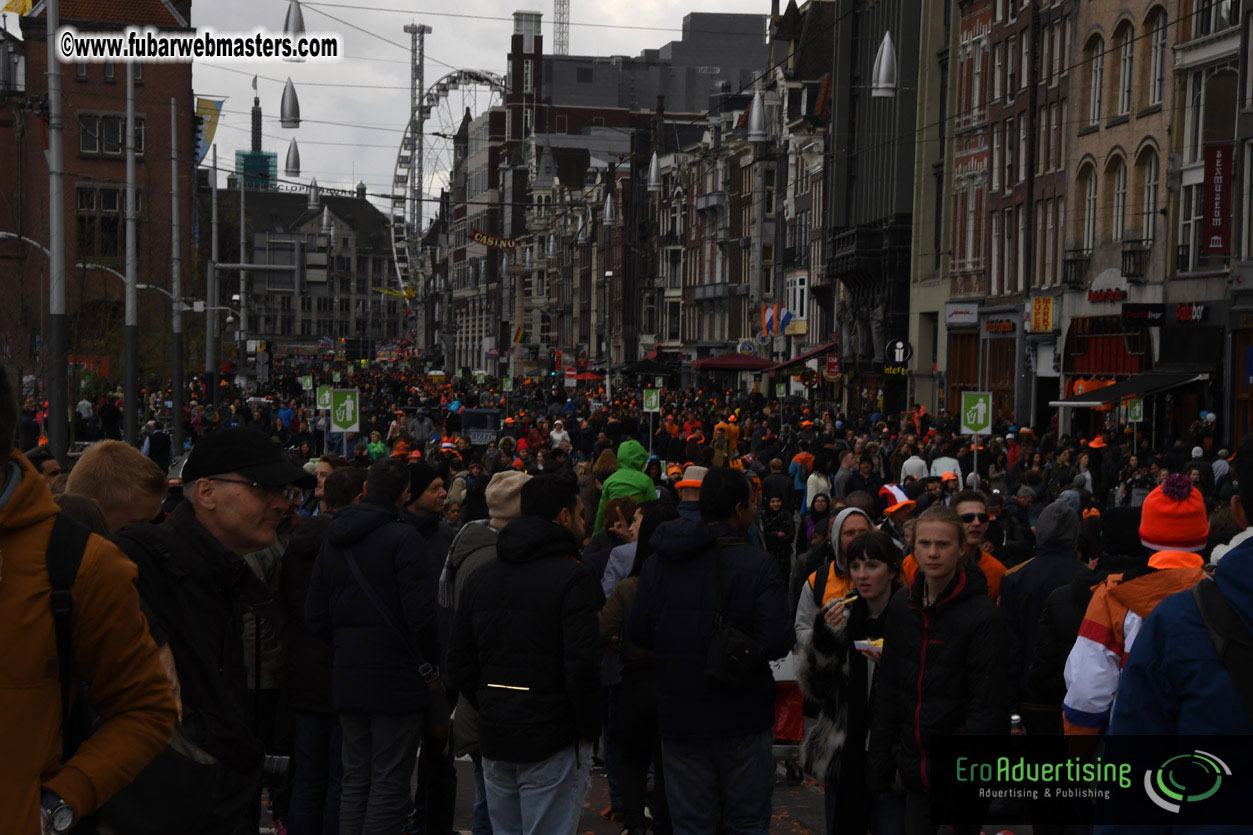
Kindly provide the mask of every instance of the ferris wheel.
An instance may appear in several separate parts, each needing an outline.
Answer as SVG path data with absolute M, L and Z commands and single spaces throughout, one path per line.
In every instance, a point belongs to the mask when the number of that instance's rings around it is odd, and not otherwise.
M 393 258 L 400 289 L 412 288 L 416 245 L 423 233 L 422 198 L 437 195 L 450 185 L 453 166 L 453 139 L 468 109 L 472 118 L 501 103 L 506 84 L 503 76 L 488 71 L 463 69 L 449 72 L 426 88 L 421 101 L 407 127 L 396 157 L 391 201 L 392 239 Z

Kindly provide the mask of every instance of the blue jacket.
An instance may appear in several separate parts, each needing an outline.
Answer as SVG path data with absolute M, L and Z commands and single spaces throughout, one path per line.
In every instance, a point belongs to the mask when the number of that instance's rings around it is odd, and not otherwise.
M 306 620 L 312 633 L 333 640 L 332 696 L 335 709 L 387 713 L 408 713 L 422 710 L 426 706 L 428 689 L 409 650 L 362 591 L 343 555 L 350 547 L 362 573 L 395 622 L 405 631 L 409 646 L 417 649 L 426 661 L 438 667 L 440 654 L 436 617 L 436 580 L 416 528 L 402 521 L 396 508 L 368 498 L 335 512 L 313 568 L 306 605 Z
M 1253 734 L 1253 726 L 1243 708 L 1234 685 L 1217 653 L 1189 589 L 1164 598 L 1145 620 L 1122 671 L 1109 734 L 1182 735 Z M 1221 593 L 1249 631 L 1253 634 L 1253 540 L 1246 541 L 1223 556 L 1213 575 Z
M 718 535 L 735 535 L 729 527 L 712 527 L 681 518 L 661 525 L 650 540 L 656 553 L 645 564 L 627 626 L 631 641 L 656 653 L 657 693 L 661 735 L 671 738 L 710 738 L 744 735 L 769 729 L 773 725 L 775 686 L 767 664 L 761 666 L 760 681 L 743 691 L 729 692 L 706 683 L 703 674 L 718 603 L 714 579 Z M 729 622 L 762 643 L 767 657 L 774 660 L 788 654 L 795 640 L 784 584 L 775 562 L 762 550 L 740 541 L 722 548 L 726 614 Z

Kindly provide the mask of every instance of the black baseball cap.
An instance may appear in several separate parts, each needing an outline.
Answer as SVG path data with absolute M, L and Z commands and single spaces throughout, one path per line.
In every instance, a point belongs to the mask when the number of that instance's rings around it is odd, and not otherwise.
M 203 437 L 194 445 L 187 458 L 182 473 L 183 484 L 190 484 L 198 479 L 229 473 L 238 473 L 258 483 L 266 485 L 293 485 L 305 489 L 316 486 L 316 477 L 287 460 L 278 445 L 259 430 L 244 428 L 233 428 L 213 432 Z

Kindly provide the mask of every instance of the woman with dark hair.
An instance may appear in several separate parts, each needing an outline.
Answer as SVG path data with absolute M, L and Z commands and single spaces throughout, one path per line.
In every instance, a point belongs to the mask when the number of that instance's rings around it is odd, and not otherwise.
M 864 833 L 870 826 L 872 798 L 865 790 L 866 747 L 871 715 L 871 687 L 881 649 L 867 644 L 883 639 L 888 603 L 897 589 L 902 554 L 888 534 L 873 530 L 857 535 L 846 548 L 847 565 L 856 595 L 852 600 L 839 599 L 817 613 L 809 637 L 801 647 L 797 678 L 806 696 L 821 706 L 817 722 L 807 733 L 801 749 L 801 764 L 804 771 L 823 783 L 826 796 L 826 833 L 835 833 L 837 820 L 842 831 Z
M 653 653 L 634 644 L 625 634 L 624 625 L 638 589 L 639 577 L 643 567 L 654 551 L 652 537 L 662 523 L 679 518 L 674 506 L 658 500 L 646 503 L 640 508 L 634 561 L 629 576 L 617 585 L 599 616 L 601 642 L 605 647 L 616 648 L 622 663 L 621 680 L 618 691 L 620 728 L 619 775 L 625 831 L 629 835 L 645 835 L 647 825 L 644 814 L 649 764 L 654 768 L 654 789 L 651 807 L 654 814 L 653 831 L 659 835 L 669 835 L 671 830 L 666 804 L 657 708 L 656 675 Z
M 809 550 L 814 544 L 815 533 L 825 538 L 826 530 L 831 513 L 831 499 L 827 493 L 819 493 L 813 497 L 808 513 L 798 528 L 795 551 L 802 552 Z

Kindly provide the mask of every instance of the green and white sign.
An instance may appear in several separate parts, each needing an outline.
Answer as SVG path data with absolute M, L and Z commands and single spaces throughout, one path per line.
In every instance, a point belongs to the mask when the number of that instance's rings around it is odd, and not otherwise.
M 331 430 L 335 432 L 360 432 L 359 395 L 358 389 L 352 389 L 333 389 L 331 397 Z
M 786 397 L 787 393 L 787 387 L 785 383 L 776 383 L 775 387 L 776 397 L 781 398 Z
M 655 388 L 660 389 L 664 387 L 664 378 L 659 376 L 655 378 Z
M 1143 421 L 1144 415 L 1144 402 L 1142 398 L 1135 398 L 1127 401 L 1127 422 L 1132 423 L 1138 423 Z
M 341 372 L 335 370 L 332 374 L 332 381 L 335 383 L 339 383 L 341 380 Z
M 301 376 L 301 386 L 306 391 L 312 390 L 314 388 L 313 381 L 313 377 L 309 375 Z
M 961 407 L 961 419 L 960 434 L 979 435 L 990 435 L 992 424 L 992 397 L 990 392 L 962 392 Z
M 316 390 L 316 406 L 318 410 L 323 411 L 330 410 L 332 402 L 332 386 L 318 386 Z
M 485 372 L 479 371 L 475 373 L 475 379 L 477 384 L 484 384 L 486 380 L 486 376 Z
M 660 389 L 651 388 L 644 391 L 644 410 L 647 412 L 660 412 Z
M 503 381 L 503 391 L 508 392 L 512 392 L 513 388 L 513 381 L 512 377 L 506 377 Z

